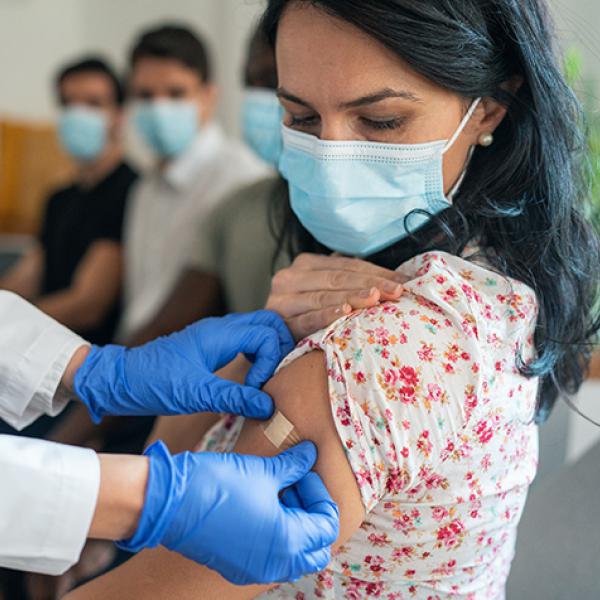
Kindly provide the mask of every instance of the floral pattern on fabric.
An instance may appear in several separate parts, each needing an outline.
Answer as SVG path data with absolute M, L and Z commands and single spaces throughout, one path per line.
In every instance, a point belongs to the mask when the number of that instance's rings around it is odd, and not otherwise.
M 534 357 L 533 338 L 537 309 L 536 297 L 527 286 L 494 273 L 483 266 L 442 252 L 420 255 L 397 269 L 406 276 L 405 294 L 399 301 L 352 314 L 302 342 L 280 367 L 311 351 L 320 350 L 325 354 L 332 414 L 367 513 L 361 528 L 341 547 L 325 571 L 276 588 L 264 594 L 264 598 L 304 600 L 381 598 L 387 600 L 502 599 L 515 545 L 516 530 L 537 465 L 537 427 L 532 423 L 539 381 L 522 377 L 517 368 L 517 355 L 527 362 Z M 243 422 L 229 420 L 210 431 L 201 448 L 222 451 L 232 450 Z

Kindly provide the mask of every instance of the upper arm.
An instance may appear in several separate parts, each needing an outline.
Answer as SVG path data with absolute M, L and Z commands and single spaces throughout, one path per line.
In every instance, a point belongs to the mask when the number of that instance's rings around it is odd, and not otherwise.
M 281 370 L 265 387 L 265 391 L 271 395 L 277 408 L 294 426 L 301 439 L 312 441 L 317 446 L 318 456 L 315 471 L 320 475 L 340 510 L 340 535 L 334 547 L 338 547 L 350 538 L 359 527 L 364 519 L 365 513 L 358 485 L 333 419 L 325 358 L 323 352 L 314 351 L 299 358 Z M 243 454 L 275 455 L 284 449 L 276 449 L 264 435 L 262 422 L 247 420 L 234 451 Z
M 118 297 L 121 289 L 123 264 L 122 263 L 122 248 L 118 242 L 110 240 L 97 240 L 89 248 L 80 262 L 74 276 L 72 287 L 83 297 L 105 308 L 113 304 Z
M 139 331 L 128 341 L 128 345 L 140 345 L 163 335 L 173 333 L 198 320 L 206 317 L 220 314 L 223 308 L 222 289 L 221 282 L 218 276 L 189 267 L 180 277 L 175 287 L 159 311 L 148 324 Z

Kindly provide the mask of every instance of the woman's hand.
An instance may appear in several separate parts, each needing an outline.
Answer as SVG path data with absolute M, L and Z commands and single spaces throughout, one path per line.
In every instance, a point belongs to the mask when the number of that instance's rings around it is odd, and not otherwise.
M 291 266 L 278 272 L 273 278 L 271 291 L 266 307 L 280 314 L 285 320 L 295 339 L 299 340 L 326 327 L 345 314 L 350 314 L 353 310 L 372 307 L 381 302 L 398 300 L 403 292 L 403 278 L 397 273 L 360 260 L 338 256 L 326 256 L 311 254 L 301 254 L 296 258 Z

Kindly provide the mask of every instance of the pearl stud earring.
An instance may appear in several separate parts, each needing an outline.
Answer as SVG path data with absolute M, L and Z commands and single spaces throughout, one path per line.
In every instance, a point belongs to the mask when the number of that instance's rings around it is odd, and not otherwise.
M 494 141 L 494 137 L 493 134 L 488 132 L 489 133 L 482 133 L 479 138 L 478 142 L 480 146 L 484 147 L 488 147 L 492 145 Z

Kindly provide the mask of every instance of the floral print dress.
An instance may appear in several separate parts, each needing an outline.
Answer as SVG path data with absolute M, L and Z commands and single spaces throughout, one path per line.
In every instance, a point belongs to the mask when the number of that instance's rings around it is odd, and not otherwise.
M 532 423 L 539 381 L 523 377 L 516 367 L 518 355 L 526 362 L 534 357 L 533 337 L 537 313 L 536 295 L 525 285 L 490 271 L 483 265 L 441 252 L 418 256 L 397 269 L 408 278 L 401 300 L 352 314 L 302 342 L 281 367 L 313 350 L 321 350 L 325 356 L 332 412 L 338 433 L 359 488 L 367 515 L 361 527 L 338 551 L 325 571 L 273 589 L 262 596 L 272 599 L 346 599 L 379 598 L 387 600 L 502 599 L 514 551 L 517 526 L 537 467 L 537 427 Z M 244 420 L 217 424 L 207 435 L 200 449 L 219 451 L 232 450 Z

